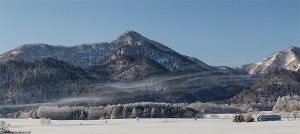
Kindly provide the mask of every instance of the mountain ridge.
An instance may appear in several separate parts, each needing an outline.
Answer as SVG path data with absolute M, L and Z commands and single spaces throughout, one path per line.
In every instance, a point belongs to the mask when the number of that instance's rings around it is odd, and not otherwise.
M 235 68 L 236 69 L 245 71 L 249 73 L 250 74 L 257 74 L 262 73 L 262 74 L 275 71 L 280 69 L 284 69 L 294 71 L 298 71 L 300 68 L 300 48 L 293 46 L 285 50 L 284 50 L 274 53 L 271 55 L 256 63 L 253 63 L 240 66 Z
M 204 101 L 224 99 L 234 95 L 230 90 L 238 91 L 240 84 L 224 85 L 225 80 L 223 78 L 223 74 L 216 69 L 195 58 L 182 55 L 158 42 L 149 39 L 133 31 L 129 31 L 122 34 L 110 43 L 97 43 L 93 45 L 82 45 L 69 47 L 57 46 L 53 46 L 46 44 L 23 45 L 6 53 L 1 55 L 0 67 L 2 76 L 0 78 L 5 81 L 0 86 L 1 93 L 0 98 L 4 99 L 6 104 L 18 104 L 44 102 L 52 101 L 56 99 L 65 99 L 71 97 L 85 97 L 89 96 L 98 97 L 111 96 L 110 102 L 120 103 L 120 101 L 133 102 L 137 100 L 142 101 L 157 101 L 176 102 L 180 101 L 193 102 L 198 100 L 202 100 L 201 96 L 204 96 L 212 89 L 216 92 L 219 90 L 227 94 L 222 95 L 218 95 L 218 98 L 212 97 L 213 93 L 209 93 L 211 97 L 207 97 Z M 120 87 L 117 88 L 108 83 L 119 83 L 123 85 L 125 83 L 145 83 L 144 81 L 150 81 L 151 85 L 128 88 Z M 219 77 L 214 83 L 208 84 L 202 83 L 201 80 L 213 79 L 215 77 L 206 77 L 210 75 Z M 43 100 L 34 93 L 26 95 L 25 91 L 33 90 L 45 98 Z M 47 60 L 50 64 L 41 64 Z M 247 83 L 247 79 L 242 79 L 243 83 Z M 193 90 L 186 92 L 191 86 Z M 51 66 L 60 64 L 66 66 Z M 193 77 L 193 82 L 187 78 Z M 158 78 L 164 77 L 164 79 L 155 79 Z M 167 79 L 172 76 L 174 79 Z M 183 98 L 188 96 L 192 98 Z M 195 96 L 196 93 L 200 96 Z M 10 63 L 15 62 L 15 64 Z M 19 98 L 14 97 L 19 96 Z
M 198 101 L 205 102 L 222 102 L 236 96 L 237 100 L 244 97 L 252 101 L 248 94 L 256 93 L 259 82 L 265 75 L 282 68 L 276 66 L 276 69 L 260 73 L 259 66 L 255 68 L 255 64 L 250 64 L 238 69 L 222 66 L 210 66 L 196 58 L 183 55 L 160 43 L 149 39 L 134 31 L 129 31 L 120 35 L 115 39 L 110 42 L 87 44 L 83 44 L 69 47 L 40 44 L 24 45 L 0 55 L 0 94 L 1 104 L 18 104 L 41 103 L 80 97 L 105 98 L 107 101 L 97 102 L 89 102 L 93 104 L 129 103 L 139 101 L 170 102 L 194 102 Z M 278 52 L 279 58 L 286 59 L 295 59 L 288 62 L 284 62 L 287 67 L 295 67 L 298 63 L 297 57 L 300 53 L 298 47 L 290 47 L 289 49 Z M 272 79 L 265 79 L 264 84 L 274 80 Z M 293 74 L 287 72 L 278 75 L 286 75 Z M 298 93 L 296 89 L 292 89 L 293 92 L 287 93 Z M 250 70 L 258 70 L 253 73 L 249 74 Z M 271 55 L 267 60 L 277 56 Z M 279 84 L 274 91 L 281 88 Z

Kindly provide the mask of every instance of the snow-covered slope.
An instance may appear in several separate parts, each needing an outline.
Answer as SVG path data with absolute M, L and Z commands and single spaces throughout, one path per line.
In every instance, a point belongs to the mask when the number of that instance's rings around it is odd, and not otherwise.
M 47 44 L 27 44 L 0 55 L 0 63 L 10 60 L 18 60 L 33 61 L 42 59 L 48 57 L 52 57 L 56 59 L 64 61 L 75 66 L 83 67 L 92 66 L 97 64 L 101 62 L 106 63 L 113 60 L 117 57 L 128 56 L 132 58 L 138 59 L 143 57 L 148 58 L 162 65 L 170 71 L 174 71 L 183 70 L 189 68 L 193 68 L 197 71 L 197 68 L 202 68 L 208 70 L 215 70 L 198 59 L 197 59 L 184 56 L 158 42 L 149 39 L 134 31 L 127 31 L 119 36 L 114 40 L 110 42 L 104 43 L 84 44 L 70 47 L 49 45 Z M 126 66 L 125 62 L 119 62 L 121 67 Z
M 125 80 L 132 80 L 132 78 L 136 78 L 141 79 L 144 75 L 145 77 L 158 74 L 165 73 L 182 72 L 180 73 L 195 72 L 218 72 L 218 70 L 209 66 L 201 61 L 195 58 L 188 57 L 180 54 L 173 50 L 157 42 L 151 40 L 133 31 L 129 31 L 124 33 L 110 43 L 116 45 L 121 46 L 103 60 L 96 65 L 96 68 L 104 68 L 105 71 L 112 75 L 112 78 L 118 80 L 121 78 Z M 140 62 L 146 60 L 148 62 Z M 152 71 L 146 71 L 150 69 Z
M 174 102 L 216 101 L 232 97 L 251 82 L 243 76 L 231 76 L 225 74 L 195 58 L 184 56 L 169 48 L 155 41 L 153 41 L 133 31 L 129 31 L 122 34 L 113 41 L 106 43 L 99 43 L 69 47 L 41 44 L 23 45 L 0 56 L 0 72 L 4 75 L 0 75 L 0 100 L 0 104 L 22 104 L 44 102 L 51 102 L 56 100 L 77 97 L 94 97 L 101 98 L 104 96 L 109 96 L 109 103 L 132 102 L 141 101 Z M 119 87 L 113 86 L 116 85 L 122 85 Z
M 111 43 L 119 46 L 128 45 L 141 45 L 150 44 L 156 47 L 161 50 L 166 52 L 170 52 L 174 53 L 175 51 L 160 43 L 149 39 L 134 31 L 128 31 L 122 34 L 114 40 L 109 43 Z
M 111 53 L 119 47 L 120 46 L 112 44 L 106 43 L 95 43 L 93 44 L 84 44 L 76 46 L 69 47 L 61 46 L 57 46 L 45 44 L 28 44 L 22 45 L 17 48 L 10 51 L 1 55 L 0 56 L 0 62 L 4 62 L 8 60 L 19 60 L 32 61 L 42 59 L 46 57 L 52 57 L 69 63 L 75 66 L 85 67 L 91 65 L 95 64 Z
M 280 51 L 276 53 L 275 53 L 259 62 L 254 64 L 249 64 L 237 67 L 237 69 L 240 69 L 246 71 L 250 74 L 256 74 L 263 73 L 272 72 L 279 69 L 284 69 L 292 71 L 298 71 L 300 68 L 300 48 L 296 47 L 291 47 L 286 50 Z
M 214 68 L 211 66 L 210 66 L 196 58 L 195 57 L 185 56 L 186 58 L 194 62 L 200 66 L 203 67 L 207 69 L 213 70 L 216 68 Z
M 84 44 L 70 47 L 49 45 L 47 44 L 29 44 L 23 45 L 4 54 L 0 55 L 0 63 L 4 63 L 10 60 L 23 61 L 31 62 L 49 57 L 66 62 L 77 67 L 87 68 L 91 68 L 102 71 L 108 77 L 129 79 L 134 78 L 144 79 L 141 76 L 151 76 L 164 70 L 164 72 L 197 72 L 199 71 L 218 72 L 218 70 L 210 66 L 195 58 L 188 57 L 180 54 L 164 45 L 155 41 L 149 39 L 134 31 L 127 31 L 119 36 L 111 42 L 104 43 Z M 146 70 L 152 67 L 152 71 L 142 71 L 143 67 Z M 146 59 L 151 62 L 140 63 Z M 141 71 L 148 74 L 139 74 Z M 129 72 L 133 72 L 131 77 Z M 136 77 L 137 74 L 140 77 Z

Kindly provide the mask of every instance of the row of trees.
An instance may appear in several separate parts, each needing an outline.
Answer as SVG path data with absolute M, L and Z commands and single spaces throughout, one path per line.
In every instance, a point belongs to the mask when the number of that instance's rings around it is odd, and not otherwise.
M 61 107 L 55 106 L 42 106 L 37 109 L 38 117 L 42 118 L 42 117 L 46 118 L 57 119 L 81 119 L 79 120 L 88 119 L 111 118 L 115 119 L 126 118 L 131 118 L 140 117 L 149 118 L 166 117 L 164 116 L 171 117 L 193 117 L 196 115 L 197 111 L 191 108 L 188 108 L 186 104 L 185 107 L 183 107 L 162 103 L 156 103 L 154 106 L 151 102 L 147 105 L 141 104 L 142 105 L 127 104 L 111 105 L 95 107 L 73 107 L 65 106 Z
M 274 107 L 273 106 L 273 111 L 276 112 L 290 112 L 288 113 L 295 111 L 300 111 L 300 96 L 294 95 L 296 96 L 288 96 L 290 95 L 286 96 L 278 97 L 278 98 Z
M 293 96 L 286 96 L 278 97 L 277 101 L 275 105 L 272 110 L 274 110 L 272 111 L 280 114 L 284 116 L 290 117 L 291 116 L 295 118 L 295 119 L 300 116 L 300 96 L 295 95 Z
M 219 105 L 211 103 L 194 103 L 190 104 L 184 103 L 177 103 L 173 104 L 169 103 L 164 103 L 142 102 L 135 103 L 112 105 L 92 107 L 80 107 L 58 106 L 40 106 L 37 111 L 38 118 L 48 118 L 61 120 L 76 119 L 84 120 L 85 119 L 90 119 L 111 118 L 115 119 L 128 118 L 134 118 L 138 117 L 147 118 L 165 118 L 163 117 L 174 118 L 178 117 L 182 118 L 201 117 L 205 113 L 241 113 L 241 109 L 228 105 Z

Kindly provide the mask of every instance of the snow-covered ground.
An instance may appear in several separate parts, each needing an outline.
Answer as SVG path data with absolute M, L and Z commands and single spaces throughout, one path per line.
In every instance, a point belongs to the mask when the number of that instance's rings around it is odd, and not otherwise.
M 231 119 L 199 119 L 196 121 L 193 119 L 165 119 L 145 119 L 141 119 L 139 124 L 136 119 L 111 119 L 107 120 L 107 125 L 105 120 L 52 120 L 52 125 L 46 126 L 42 126 L 39 119 L 0 119 L 6 121 L 10 126 L 10 130 L 15 131 L 30 131 L 34 134 L 155 134 L 197 134 L 201 133 L 206 134 L 271 134 L 300 134 L 300 119 L 294 120 L 294 119 L 279 121 L 260 122 L 244 123 L 233 123 Z

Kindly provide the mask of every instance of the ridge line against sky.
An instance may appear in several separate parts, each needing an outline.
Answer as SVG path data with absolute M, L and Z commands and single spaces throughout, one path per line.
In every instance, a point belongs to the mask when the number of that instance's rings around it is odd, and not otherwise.
M 116 0 L 112 1 L 104 0 L 47 0 L 43 1 L 33 0 L 0 0 L 0 55 L 23 44 L 36 43 L 44 43 L 54 45 L 72 46 L 84 43 L 106 42 L 111 41 L 127 30 L 133 30 L 148 38 L 159 42 L 184 55 L 195 57 L 210 65 L 218 65 L 235 66 L 259 61 L 268 56 L 278 51 L 287 49 L 291 46 L 300 47 L 300 0 L 227 0 L 223 1 L 219 0 L 190 0 L 186 1 L 182 0 L 177 0 L 173 1 L 167 0 L 160 1 Z

